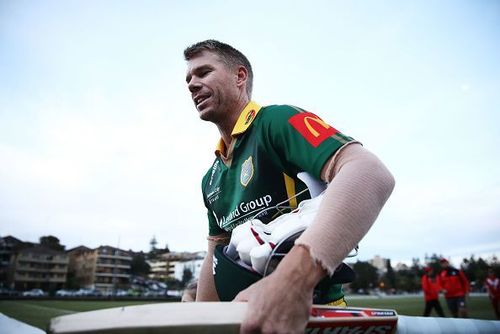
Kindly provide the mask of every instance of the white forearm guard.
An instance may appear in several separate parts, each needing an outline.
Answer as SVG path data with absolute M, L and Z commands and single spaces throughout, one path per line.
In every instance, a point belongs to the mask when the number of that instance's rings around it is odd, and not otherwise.
M 301 236 L 295 241 L 295 245 L 305 246 L 309 251 L 313 259 L 319 263 L 331 275 L 335 269 L 358 243 L 367 232 L 375 220 L 394 188 L 394 178 L 378 158 L 358 144 L 350 144 L 341 149 L 330 161 L 330 165 L 325 167 L 323 178 L 327 181 L 331 181 L 326 190 L 316 218 Z

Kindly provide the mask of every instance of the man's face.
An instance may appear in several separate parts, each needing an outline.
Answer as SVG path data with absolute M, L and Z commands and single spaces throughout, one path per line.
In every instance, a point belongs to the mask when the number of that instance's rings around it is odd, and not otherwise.
M 237 77 L 237 71 L 229 69 L 220 59 L 215 53 L 204 51 L 188 61 L 188 67 L 186 77 L 186 81 L 194 103 L 201 119 L 209 121 L 216 122 L 222 118 L 224 114 L 231 108 L 238 96 L 239 92 L 236 85 Z

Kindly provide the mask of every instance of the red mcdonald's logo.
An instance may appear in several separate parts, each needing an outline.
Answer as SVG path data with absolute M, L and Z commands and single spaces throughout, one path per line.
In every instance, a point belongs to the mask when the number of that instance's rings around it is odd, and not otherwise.
M 316 115 L 312 113 L 308 112 L 303 112 L 293 116 L 289 119 L 289 123 L 314 147 L 318 146 L 327 138 L 337 133 L 337 130 L 326 123 L 320 118 Z

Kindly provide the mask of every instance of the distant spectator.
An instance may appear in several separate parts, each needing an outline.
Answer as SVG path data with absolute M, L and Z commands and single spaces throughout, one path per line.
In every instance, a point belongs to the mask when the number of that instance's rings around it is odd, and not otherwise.
M 500 280 L 494 273 L 492 269 L 488 269 L 488 275 L 486 279 L 484 284 L 488 292 L 489 297 L 493 307 L 497 319 L 500 319 L 500 309 Z
M 442 270 L 440 273 L 439 278 L 440 285 L 444 292 L 447 305 L 453 317 L 467 318 L 468 317 L 466 305 L 466 296 L 469 291 L 469 283 L 463 271 L 455 268 L 450 265 L 447 259 L 441 258 L 440 263 Z
M 196 300 L 197 282 L 198 281 L 192 281 L 186 285 L 186 287 L 183 292 L 183 294 L 181 300 L 183 302 L 193 302 Z
M 431 313 L 433 308 L 435 308 L 437 314 L 441 317 L 445 317 L 443 310 L 439 301 L 439 292 L 441 289 L 439 284 L 439 280 L 431 267 L 425 267 L 424 269 L 425 273 L 421 278 L 422 289 L 424 293 L 425 304 L 425 308 L 423 316 L 428 317 Z

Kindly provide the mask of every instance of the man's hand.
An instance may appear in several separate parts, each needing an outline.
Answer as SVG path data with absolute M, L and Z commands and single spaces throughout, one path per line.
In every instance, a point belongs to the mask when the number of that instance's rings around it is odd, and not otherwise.
M 312 304 L 313 289 L 325 274 L 324 270 L 312 260 L 307 249 L 301 246 L 294 246 L 281 262 L 276 270 L 269 276 L 264 278 L 241 292 L 236 296 L 235 301 L 248 301 L 248 306 L 244 321 L 241 326 L 240 333 L 303 333 L 308 321 Z

